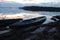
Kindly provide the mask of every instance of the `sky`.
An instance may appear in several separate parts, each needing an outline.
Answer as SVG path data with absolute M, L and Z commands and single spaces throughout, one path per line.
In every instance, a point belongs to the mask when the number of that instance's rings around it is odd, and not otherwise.
M 3 0 L 6 1 L 12 1 L 25 4 L 26 3 L 37 3 L 48 2 L 60 2 L 60 0 Z M 1 1 L 2 0 L 0 0 L 0 1 Z

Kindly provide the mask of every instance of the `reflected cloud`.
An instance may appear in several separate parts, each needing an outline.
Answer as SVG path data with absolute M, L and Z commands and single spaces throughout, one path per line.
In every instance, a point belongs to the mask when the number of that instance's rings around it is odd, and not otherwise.
M 44 16 L 36 13 L 20 13 L 18 14 L 0 14 L 0 18 L 3 19 L 14 19 L 18 18 L 22 18 L 25 19 L 23 20 L 28 19 L 37 17 Z

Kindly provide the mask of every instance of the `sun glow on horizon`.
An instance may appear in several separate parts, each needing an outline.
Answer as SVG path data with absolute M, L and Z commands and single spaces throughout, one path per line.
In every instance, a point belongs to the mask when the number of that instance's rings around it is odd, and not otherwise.
M 31 13 L 33 14 L 29 13 L 21 13 L 19 14 L 13 14 L 15 15 L 11 14 L 0 14 L 0 19 L 15 19 L 19 18 L 28 19 L 37 17 L 44 16 L 36 13 L 35 14 Z

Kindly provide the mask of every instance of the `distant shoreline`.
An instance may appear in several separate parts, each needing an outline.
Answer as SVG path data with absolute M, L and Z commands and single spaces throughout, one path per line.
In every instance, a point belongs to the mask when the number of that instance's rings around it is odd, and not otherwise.
M 60 12 L 60 7 L 49 7 L 37 6 L 26 6 L 21 9 L 23 9 L 29 11 L 44 11 L 55 12 Z

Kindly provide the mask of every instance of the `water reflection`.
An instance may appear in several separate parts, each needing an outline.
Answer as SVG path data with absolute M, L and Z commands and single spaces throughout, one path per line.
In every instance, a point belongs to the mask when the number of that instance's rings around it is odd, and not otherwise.
M 36 13 L 35 14 L 31 13 L 33 14 L 29 13 L 20 13 L 18 14 L 0 14 L 0 18 L 4 19 L 2 18 L 7 19 L 12 19 L 21 18 L 25 19 L 37 17 L 42 16 L 44 16 Z
M 36 12 L 30 11 L 18 10 L 14 10 L 16 11 L 12 10 L 10 11 L 6 10 L 6 11 L 2 9 L 0 12 L 0 19 L 14 19 L 19 18 L 23 18 L 24 20 L 37 17 L 42 16 L 46 16 L 47 17 L 47 21 L 46 19 L 45 23 L 51 22 L 49 21 L 53 21 L 49 19 L 51 18 L 51 17 L 55 15 L 60 15 L 60 12 L 42 12 L 44 11 Z M 33 32 L 36 33 L 37 33 L 44 30 L 46 28 L 44 27 L 40 27 L 38 28 Z M 11 30 L 6 30 L 8 31 L 1 31 L 0 34 L 10 31 Z M 54 28 L 49 31 L 50 32 L 56 30 Z
M 23 20 L 28 19 L 41 16 L 46 16 L 47 18 L 47 22 L 51 21 L 53 20 L 50 20 L 51 17 L 55 15 L 60 15 L 60 12 L 51 12 L 39 11 L 39 12 L 27 11 L 19 9 L 15 9 L 5 8 L 1 9 L 0 7 L 0 19 L 11 19 L 22 18 L 25 19 Z
M 19 13 L 23 11 L 22 9 L 14 8 L 7 7 L 3 7 L 1 8 L 0 6 L 0 13 L 4 13 L 7 14 L 5 13 L 14 14 Z

